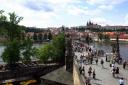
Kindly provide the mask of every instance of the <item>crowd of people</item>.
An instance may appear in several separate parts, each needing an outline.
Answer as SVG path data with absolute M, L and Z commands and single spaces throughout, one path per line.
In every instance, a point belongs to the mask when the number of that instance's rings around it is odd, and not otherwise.
M 96 79 L 96 74 L 95 69 L 94 69 L 90 66 L 88 70 L 88 76 L 89 77 L 85 76 L 85 65 L 90 64 L 94 64 L 94 62 L 97 66 L 98 65 L 99 59 L 100 56 L 104 56 L 105 52 L 102 50 L 96 50 L 91 47 L 87 46 L 89 45 L 79 43 L 75 43 L 73 46 L 73 48 L 74 52 L 78 52 L 82 54 L 80 56 L 79 58 L 76 54 L 75 56 L 75 60 L 78 62 L 79 66 L 79 70 L 80 74 L 84 76 L 85 77 L 85 81 L 86 85 L 91 85 L 90 79 L 92 79 L 90 78 Z M 111 72 L 113 77 L 117 77 L 118 79 L 120 71 L 120 70 L 118 66 L 116 66 L 116 62 L 112 63 L 114 62 L 110 63 L 110 67 L 111 71 L 109 72 Z M 119 80 L 119 84 L 122 85 L 124 85 L 124 79 L 122 76 Z M 100 63 L 102 68 L 104 68 L 104 63 L 105 63 L 103 59 L 100 59 Z M 125 61 L 121 64 L 123 64 L 123 68 L 125 69 L 127 64 L 127 62 Z M 106 57 L 106 62 L 107 60 L 107 55 L 105 55 Z
M 92 77 L 94 80 L 96 77 L 95 69 L 92 69 L 92 67 L 89 67 L 88 72 L 88 76 L 90 77 L 86 77 L 85 74 L 85 67 L 84 66 L 88 64 L 93 64 L 94 61 L 97 66 L 98 64 L 98 56 L 102 56 L 104 54 L 103 50 L 95 50 L 87 45 L 83 44 L 85 45 L 79 43 L 75 43 L 75 45 L 73 45 L 74 49 L 73 47 L 74 52 L 79 52 L 84 54 L 81 54 L 79 58 L 77 57 L 79 56 L 75 55 L 75 60 L 78 62 L 79 66 L 79 70 L 80 74 L 84 76 L 86 80 L 85 79 L 86 85 L 91 85 L 90 78 Z M 104 61 L 102 60 L 101 62 L 103 67 L 103 65 Z

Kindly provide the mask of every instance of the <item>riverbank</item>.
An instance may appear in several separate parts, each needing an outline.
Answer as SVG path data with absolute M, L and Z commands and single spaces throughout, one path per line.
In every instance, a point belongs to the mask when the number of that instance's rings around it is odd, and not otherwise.
M 120 42 L 127 42 L 128 44 L 128 39 L 119 39 Z M 116 41 L 116 38 L 110 38 L 110 41 Z M 94 38 L 94 41 L 97 42 L 102 42 L 100 41 L 96 38 Z

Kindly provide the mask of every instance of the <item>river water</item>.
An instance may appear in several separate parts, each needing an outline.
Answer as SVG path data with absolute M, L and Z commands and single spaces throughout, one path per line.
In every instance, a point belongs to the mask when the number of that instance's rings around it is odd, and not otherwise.
M 128 61 L 128 43 L 124 42 L 126 43 L 122 42 L 119 44 L 120 50 L 120 55 L 123 59 L 127 59 Z M 105 51 L 107 53 L 111 53 L 112 51 L 112 46 L 110 44 L 106 44 L 96 43 L 92 45 L 94 46 L 92 47 L 95 47 L 97 49 L 101 49 Z
M 5 64 L 2 59 L 1 56 L 4 50 L 5 46 L 1 45 L 0 46 L 0 64 Z M 37 48 L 43 45 L 41 44 L 34 44 L 33 46 Z
M 123 59 L 127 59 L 128 61 L 128 43 L 121 43 L 119 44 L 120 48 L 120 54 Z M 110 44 L 102 44 L 100 43 L 101 44 L 97 43 L 94 44 L 93 42 L 93 46 L 97 49 L 101 49 L 108 53 L 110 53 L 112 50 L 112 48 Z M 4 50 L 5 46 L 1 45 L 0 46 L 0 55 L 1 57 L 1 55 Z M 34 44 L 34 47 L 39 47 L 42 45 L 38 44 Z M 0 63 L 0 64 L 4 64 L 4 63 L 3 61 L 0 56 Z

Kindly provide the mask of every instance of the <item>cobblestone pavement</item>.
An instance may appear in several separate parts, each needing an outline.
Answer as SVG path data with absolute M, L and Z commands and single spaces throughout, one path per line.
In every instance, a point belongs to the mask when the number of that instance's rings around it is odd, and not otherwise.
M 100 63 L 100 60 L 103 59 L 105 61 L 105 57 L 101 57 L 100 59 L 99 57 L 99 61 L 97 66 L 94 61 L 92 65 L 91 65 L 84 65 L 85 69 L 85 76 L 88 77 L 89 77 L 88 74 L 88 70 L 90 66 L 92 67 L 92 72 L 95 68 L 96 78 L 97 79 L 93 79 L 92 76 L 90 77 L 91 81 L 91 84 L 94 85 L 119 85 L 119 77 L 123 77 L 125 81 L 125 85 L 128 85 L 128 69 L 124 70 L 122 66 L 123 65 L 117 65 L 116 63 L 116 66 L 118 66 L 120 70 L 120 73 L 118 78 L 114 78 L 112 75 L 111 70 L 109 63 L 109 62 L 104 62 L 104 67 L 103 69 Z M 78 56 L 78 60 L 81 53 L 76 52 L 75 54 Z

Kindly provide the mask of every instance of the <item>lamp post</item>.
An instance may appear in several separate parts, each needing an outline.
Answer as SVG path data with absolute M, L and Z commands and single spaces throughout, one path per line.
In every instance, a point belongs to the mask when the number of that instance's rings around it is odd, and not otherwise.
M 117 59 L 120 59 L 120 54 L 119 41 L 119 33 L 117 31 L 116 36 L 116 44 L 117 48 L 116 46 L 116 51 L 117 57 L 116 55 Z
M 119 34 L 120 34 L 117 30 L 116 28 L 116 41 L 115 46 L 116 50 L 115 48 L 116 58 L 116 60 L 119 64 L 120 55 L 120 51 L 119 44 Z
M 119 41 L 119 32 L 117 32 L 117 29 L 115 29 L 116 33 L 115 32 L 116 38 L 115 42 L 112 43 L 112 52 L 116 55 L 113 57 L 118 63 L 120 58 L 120 54 Z

